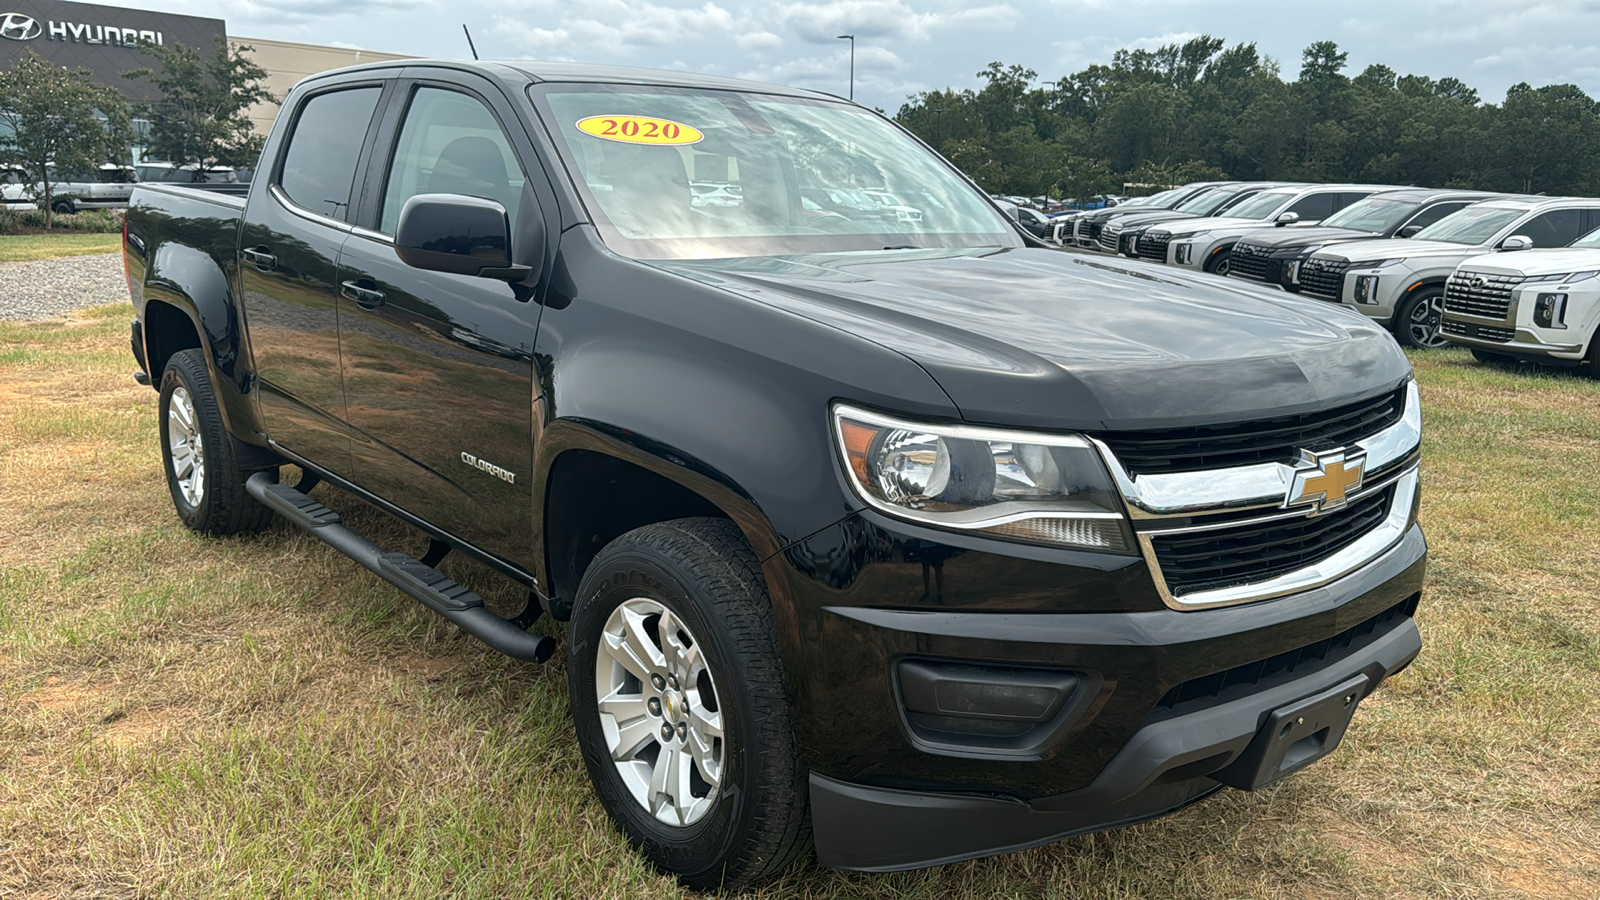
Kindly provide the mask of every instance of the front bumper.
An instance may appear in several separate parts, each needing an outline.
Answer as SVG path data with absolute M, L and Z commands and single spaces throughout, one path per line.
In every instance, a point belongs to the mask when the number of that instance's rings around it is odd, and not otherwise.
M 1275 711 L 1318 694 L 1352 692 L 1357 703 L 1389 676 L 1407 666 L 1421 651 L 1421 637 L 1410 614 L 1416 597 L 1378 617 L 1370 632 L 1351 639 L 1352 651 L 1308 673 L 1241 696 L 1220 693 L 1225 702 L 1173 706 L 1173 714 L 1151 716 L 1089 785 L 1074 791 L 1026 800 L 1006 796 L 905 790 L 849 783 L 817 774 L 811 775 L 811 798 L 818 855 L 821 865 L 850 870 L 887 871 L 940 864 L 1036 846 L 1074 835 L 1138 822 L 1181 809 L 1238 780 L 1240 766 L 1250 767 L 1278 724 L 1263 728 Z M 1342 726 L 1318 755 L 1331 751 L 1342 734 Z

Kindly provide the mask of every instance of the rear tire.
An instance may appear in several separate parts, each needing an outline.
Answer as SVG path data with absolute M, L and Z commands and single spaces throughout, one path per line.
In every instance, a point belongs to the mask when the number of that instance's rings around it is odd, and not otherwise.
M 159 429 L 165 473 L 176 511 L 186 526 L 199 533 L 216 536 L 260 531 L 270 523 L 274 514 L 247 493 L 243 483 L 252 473 L 241 470 L 223 422 L 202 352 L 196 348 L 173 353 L 163 373 L 159 401 Z
M 737 528 L 726 519 L 694 518 L 649 525 L 624 534 L 602 549 L 584 575 L 572 621 L 567 665 L 576 733 L 599 799 L 630 842 L 655 865 L 696 890 L 741 886 L 782 871 L 811 846 L 808 777 L 793 735 L 770 602 L 757 561 Z
M 1397 339 L 1403 347 L 1414 349 L 1436 349 L 1449 344 L 1440 334 L 1443 310 L 1444 290 L 1441 286 L 1416 289 L 1400 303 L 1395 313 L 1393 329 Z
M 70 215 L 76 212 L 75 206 L 71 201 L 63 200 L 54 202 L 51 209 L 58 214 Z

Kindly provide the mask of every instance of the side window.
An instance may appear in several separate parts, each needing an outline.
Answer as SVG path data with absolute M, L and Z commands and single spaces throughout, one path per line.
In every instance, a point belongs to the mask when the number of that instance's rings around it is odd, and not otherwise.
M 306 210 L 338 219 L 347 218 L 356 166 L 364 137 L 381 93 L 379 87 L 364 87 L 314 95 L 301 107 L 281 167 L 278 184 L 294 204 Z
M 1335 194 L 1330 192 L 1309 195 L 1297 201 L 1285 211 L 1298 213 L 1301 221 L 1319 221 L 1330 215 L 1334 210 Z
M 1339 211 L 1352 204 L 1368 197 L 1371 193 L 1364 191 L 1358 192 L 1346 192 L 1337 195 L 1334 211 Z
M 477 98 L 447 89 L 424 87 L 417 89 L 407 111 L 387 177 L 379 230 L 394 235 L 405 201 L 420 193 L 453 193 L 493 200 L 505 207 L 511 222 L 515 223 L 525 180 L 513 148 L 489 110 Z
M 1469 204 L 1465 202 L 1446 202 L 1432 205 L 1423 209 L 1401 227 L 1427 227 L 1445 216 L 1458 211 Z
M 1578 209 L 1555 210 L 1534 216 L 1513 230 L 1513 234 L 1530 237 L 1533 248 L 1552 248 L 1563 247 L 1575 240 L 1583 232 L 1582 225 L 1585 211 Z

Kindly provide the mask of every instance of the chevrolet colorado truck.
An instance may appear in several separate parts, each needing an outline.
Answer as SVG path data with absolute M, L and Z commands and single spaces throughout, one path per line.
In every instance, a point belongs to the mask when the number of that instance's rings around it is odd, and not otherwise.
M 1368 185 L 1290 185 L 1261 192 L 1216 216 L 1181 220 L 1153 227 L 1140 236 L 1133 248 L 1139 258 L 1220 275 L 1228 274 L 1232 247 L 1239 240 L 1263 229 L 1279 228 L 1300 223 L 1315 224 L 1347 206 L 1372 194 L 1393 188 Z
M 1421 410 L 1407 359 L 1382 329 L 1350 311 L 1180 271 L 1058 251 L 1027 239 L 968 179 L 881 115 L 828 95 L 684 73 L 559 64 L 401 60 L 313 75 L 288 94 L 251 185 L 140 186 L 124 237 L 138 378 L 156 388 L 165 475 L 179 519 L 203 535 L 257 531 L 281 516 L 500 652 L 543 663 L 557 642 L 527 629 L 541 615 L 566 622 L 564 659 L 577 742 L 601 803 L 644 857 L 694 888 L 741 884 L 779 871 L 813 847 L 822 866 L 882 872 L 974 858 L 1163 815 L 1229 786 L 1250 791 L 1298 771 L 1336 748 L 1363 699 L 1416 656 L 1427 546 L 1417 522 Z M 407 522 L 429 539 L 418 557 L 373 544 L 316 498 L 340 490 Z M 917 221 L 809 208 L 805 191 L 868 185 L 918 199 Z M 527 609 L 497 611 L 437 568 L 454 551 L 527 588 Z M 738 184 L 739 205 L 695 205 L 694 181 Z
M 1483 255 L 1465 259 L 1447 279 L 1440 336 L 1447 341 L 1469 347 L 1478 360 L 1492 362 L 1524 361 L 1550 365 L 1587 367 L 1591 377 L 1600 377 L 1600 273 L 1600 227 L 1563 248 Z
M 1305 258 L 1299 267 L 1300 294 L 1353 308 L 1390 327 L 1402 345 L 1417 349 L 1440 347 L 1447 343 L 1440 333 L 1448 277 L 1466 259 L 1493 252 L 1561 248 L 1600 225 L 1600 199 L 1508 197 L 1480 202 L 1445 217 L 1408 239 L 1371 240 L 1326 247 Z
M 1507 195 L 1476 192 L 1415 188 L 1377 193 L 1344 208 L 1316 225 L 1297 225 L 1269 231 L 1261 230 L 1236 241 L 1230 254 L 1227 274 L 1231 277 L 1266 284 L 1296 293 L 1299 289 L 1298 266 L 1304 258 L 1326 246 L 1354 241 L 1388 238 L 1409 238 L 1445 216 L 1458 211 L 1475 202 Z

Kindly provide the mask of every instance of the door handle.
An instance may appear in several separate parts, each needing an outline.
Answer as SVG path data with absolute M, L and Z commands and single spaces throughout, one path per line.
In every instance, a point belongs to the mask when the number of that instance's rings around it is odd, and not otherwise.
M 275 268 L 276 260 L 274 255 L 264 247 L 245 249 L 241 251 L 241 255 L 252 263 L 261 271 L 270 271 Z
M 374 310 L 383 305 L 385 301 L 384 293 L 371 286 L 372 282 L 366 282 L 353 280 L 342 282 L 341 287 L 341 295 L 355 302 L 357 306 L 365 310 Z

